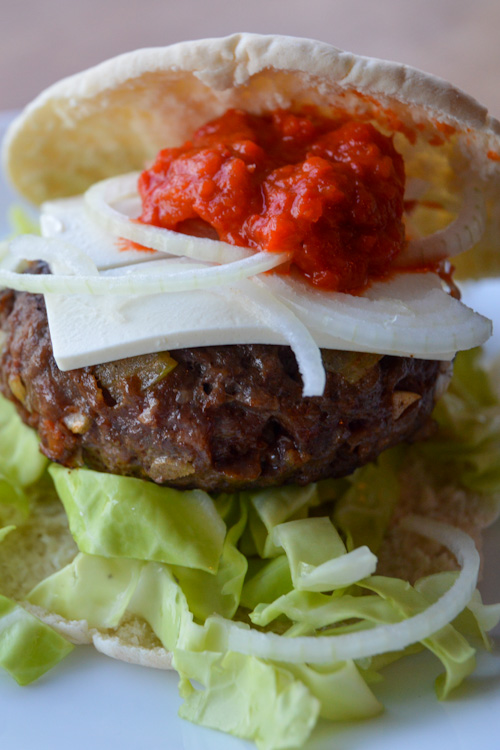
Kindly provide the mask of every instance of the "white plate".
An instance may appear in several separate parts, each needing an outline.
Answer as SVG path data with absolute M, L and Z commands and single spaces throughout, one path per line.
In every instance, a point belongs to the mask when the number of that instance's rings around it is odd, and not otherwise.
M 200 728 L 179 719 L 176 714 L 181 701 L 177 693 L 177 678 L 174 673 L 149 670 L 113 661 L 97 654 L 89 647 L 79 647 L 60 666 L 33 685 L 21 688 L 4 673 L 0 673 L 0 749 L 5 750 L 68 750 L 105 750 L 250 750 L 253 745 L 213 731 Z M 496 648 L 493 654 L 479 653 L 477 670 L 449 701 L 440 703 L 433 697 L 433 681 L 441 669 L 439 662 L 427 653 L 403 660 L 384 671 L 385 680 L 376 688 L 377 695 L 387 708 L 380 718 L 356 724 L 320 722 L 305 750 L 411 750 L 469 750 L 474 747 L 483 750 L 497 750 L 500 746 L 500 629 L 496 628 Z M 485 550 L 485 571 L 481 589 L 486 602 L 500 601 L 500 522 L 486 533 Z M 500 331 L 500 282 L 485 282 L 467 293 L 472 306 L 497 321 Z M 0 237 L 6 233 L 5 215 L 8 207 L 15 199 L 4 182 L 0 182 Z M 0 115 L 0 137 L 12 114 Z M 490 351 L 500 352 L 500 336 L 489 345 Z

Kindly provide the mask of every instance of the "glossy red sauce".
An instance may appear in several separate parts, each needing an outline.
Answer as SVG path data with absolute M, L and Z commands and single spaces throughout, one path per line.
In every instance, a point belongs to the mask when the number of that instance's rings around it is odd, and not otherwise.
M 274 252 L 289 251 L 293 257 L 286 271 L 294 270 L 315 286 L 329 290 L 356 292 L 366 287 L 368 283 L 387 274 L 393 260 L 405 244 L 404 215 L 404 164 L 391 139 L 377 131 L 371 124 L 352 120 L 343 115 L 330 120 L 312 109 L 300 114 L 279 110 L 260 116 L 233 109 L 202 127 L 181 147 L 162 150 L 151 168 L 143 172 L 139 180 L 139 191 L 144 205 L 139 221 L 190 234 L 204 234 L 237 245 Z

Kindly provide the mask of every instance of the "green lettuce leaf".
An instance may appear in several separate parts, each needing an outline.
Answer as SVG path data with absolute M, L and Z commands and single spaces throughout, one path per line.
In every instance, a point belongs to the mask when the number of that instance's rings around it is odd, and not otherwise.
M 225 731 L 242 738 L 254 741 L 260 750 L 272 750 L 302 746 L 316 723 L 321 707 L 320 702 L 308 689 L 302 680 L 296 679 L 290 670 L 250 657 L 234 653 L 221 654 L 188 652 L 179 650 L 174 653 L 174 665 L 181 675 L 180 693 L 184 700 L 179 712 L 180 716 L 198 724 Z M 204 690 L 195 689 L 190 680 L 195 680 L 204 686 Z
M 41 478 L 48 463 L 47 459 L 40 453 L 37 435 L 34 431 L 23 424 L 17 413 L 13 404 L 0 395 L 0 476 L 3 481 L 11 484 L 18 491 L 31 485 Z
M 226 528 L 210 496 L 201 490 L 179 491 L 137 479 L 80 469 L 75 471 L 52 465 L 50 472 L 68 517 L 71 532 L 80 550 L 85 553 L 109 557 L 121 557 L 170 563 L 203 570 L 215 575 L 223 548 Z
M 29 499 L 26 493 L 20 486 L 15 484 L 5 477 L 0 474 L 0 517 L 4 522 L 8 517 L 10 521 L 16 519 L 23 520 L 29 513 L 30 504 Z
M 348 620 L 357 619 L 366 621 L 363 627 L 369 627 L 371 623 L 388 623 L 401 621 L 401 616 L 396 608 L 379 596 L 354 596 L 350 594 L 344 594 L 340 595 L 336 592 L 330 595 L 314 592 L 306 592 L 294 590 L 268 605 L 259 604 L 250 615 L 251 622 L 261 627 L 265 627 L 278 618 L 284 616 L 294 624 L 293 635 L 312 635 L 328 627 Z M 337 628 L 335 632 L 341 632 Z
M 73 646 L 65 639 L 25 610 L 15 602 L 0 594 L 0 666 L 7 670 L 16 680 L 19 684 L 24 685 L 37 679 L 54 666 L 72 650 Z M 10 525 L 0 529 L 0 542 L 17 527 Z
M 241 595 L 241 605 L 246 608 L 252 610 L 261 603 L 268 604 L 291 591 L 293 587 L 289 565 L 285 554 L 270 560 L 250 560 L 248 571 Z
M 447 393 L 442 397 L 433 414 L 441 429 L 436 437 L 420 444 L 416 449 L 428 462 L 433 474 L 437 471 L 453 482 L 459 481 L 465 488 L 488 495 L 500 492 L 500 463 L 498 459 L 500 452 L 500 404 L 492 388 L 488 375 L 481 366 L 481 350 L 477 349 L 457 354 L 454 367 L 454 376 Z
M 318 665 L 304 665 L 288 664 L 283 666 L 308 687 L 313 696 L 320 701 L 320 716 L 331 721 L 349 721 L 370 718 L 380 714 L 383 710 L 383 706 L 376 698 L 353 661 L 339 662 L 332 667 L 322 667 Z
M 90 627 L 109 628 L 117 626 L 130 605 L 130 601 L 136 589 L 142 569 L 145 563 L 141 561 L 93 556 L 80 553 L 70 564 L 38 584 L 29 594 L 27 599 L 32 603 L 69 620 L 86 620 Z
M 80 553 L 74 561 L 36 586 L 28 595 L 27 600 L 31 603 L 49 610 L 67 619 L 86 620 L 91 628 L 106 629 L 117 627 L 126 612 L 140 616 L 148 622 L 166 649 L 171 651 L 176 648 L 181 632 L 188 638 L 193 636 L 188 627 L 192 624 L 196 635 L 205 638 L 203 628 L 195 625 L 185 596 L 169 565 L 165 564 L 120 558 L 108 558 Z
M 439 658 L 445 668 L 445 673 L 437 678 L 435 687 L 438 698 L 443 699 L 447 697 L 453 689 L 460 685 L 465 677 L 472 673 L 475 667 L 475 651 L 461 634 L 451 625 L 447 625 L 429 638 L 424 640 L 422 644 Z M 411 617 L 427 609 L 432 602 L 419 591 L 406 582 L 399 579 L 378 576 L 374 576 L 362 583 L 363 587 L 375 592 L 393 604 L 400 612 L 403 618 Z
M 328 517 L 312 517 L 304 519 L 286 522 L 275 527 L 274 532 L 274 543 L 283 547 L 287 556 L 294 588 L 298 590 L 317 591 L 330 591 L 334 589 L 344 588 L 374 572 L 378 560 L 365 545 L 348 553 L 342 539 Z
M 0 666 L 10 673 L 20 685 L 26 685 L 42 676 L 72 651 L 73 645 L 49 627 L 30 614 L 14 601 L 0 595 Z
M 274 532 L 274 542 L 284 549 L 288 559 L 293 583 L 295 588 L 300 588 L 300 581 L 303 566 L 317 567 L 330 560 L 346 554 L 346 548 L 336 529 L 327 517 L 313 517 L 300 520 L 290 521 L 278 525 Z
M 240 517 L 228 531 L 224 543 L 222 554 L 216 575 L 212 575 L 204 571 L 175 566 L 173 572 L 188 600 L 190 611 L 202 622 L 212 614 L 217 613 L 228 618 L 233 618 L 240 604 L 241 593 L 248 566 L 247 558 L 237 549 L 237 544 L 246 525 L 248 516 L 246 504 L 238 503 L 240 510 Z
M 500 621 L 500 603 L 488 605 L 483 604 L 480 592 L 476 589 L 466 609 L 453 621 L 453 626 L 467 637 L 478 638 L 486 649 L 491 649 L 493 644 L 487 633 L 497 626 Z M 449 571 L 422 578 L 415 583 L 415 589 L 423 594 L 429 602 L 436 602 L 451 586 L 457 577 L 457 573 Z
M 271 558 L 282 554 L 282 549 L 274 543 L 273 538 L 274 530 L 278 525 L 288 521 L 307 517 L 309 509 L 319 503 L 318 488 L 317 484 L 310 484 L 304 487 L 294 486 L 287 486 L 267 489 L 256 492 L 242 493 L 243 500 L 249 502 L 249 528 L 258 555 L 263 558 Z
M 8 219 L 11 230 L 10 238 L 23 234 L 29 234 L 40 235 L 40 224 L 38 218 L 35 218 L 24 206 L 18 205 L 13 205 L 9 208 Z

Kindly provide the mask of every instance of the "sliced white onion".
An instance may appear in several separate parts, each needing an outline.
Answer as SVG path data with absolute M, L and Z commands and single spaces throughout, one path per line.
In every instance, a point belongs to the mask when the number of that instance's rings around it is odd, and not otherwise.
M 145 264 L 141 264 L 139 272 L 118 277 L 95 275 L 93 269 L 97 270 L 90 258 L 85 253 L 60 240 L 40 238 L 35 236 L 26 235 L 11 242 L 15 254 L 26 259 L 41 259 L 64 269 L 64 273 L 55 273 L 48 275 L 20 274 L 0 269 L 0 284 L 17 290 L 35 293 L 78 294 L 102 295 L 109 294 L 134 295 L 184 291 L 233 284 L 248 277 L 265 272 L 289 260 L 289 254 L 261 252 L 241 260 L 222 265 L 202 267 L 196 264 L 184 270 L 171 273 L 155 268 L 155 273 L 144 272 Z M 84 273 L 82 273 L 83 258 L 87 259 Z M 64 252 L 68 249 L 67 262 L 64 261 Z
M 303 383 L 303 396 L 315 396 L 322 395 L 325 387 L 326 377 L 319 348 L 305 325 L 267 289 L 260 279 L 255 279 L 240 283 L 236 291 L 237 301 L 265 325 L 273 330 L 282 334 L 294 352 Z
M 414 643 L 425 640 L 451 622 L 468 605 L 477 584 L 480 564 L 480 558 L 473 541 L 465 532 L 443 523 L 420 517 L 413 516 L 405 519 L 402 524 L 404 528 L 440 543 L 454 554 L 462 569 L 451 588 L 436 602 L 428 607 L 425 611 L 398 623 L 377 626 L 368 630 L 338 635 L 304 636 L 296 638 L 261 632 L 217 616 L 208 619 L 216 626 L 221 646 L 226 650 L 284 662 L 299 663 L 319 663 L 326 664 L 353 659 L 358 659 L 401 650 Z
M 410 240 L 406 248 L 398 255 L 395 265 L 400 267 L 424 265 L 428 263 L 438 262 L 447 258 L 452 257 L 474 246 L 481 238 L 485 230 L 486 218 L 486 212 L 484 199 L 480 189 L 474 186 L 469 186 L 464 190 L 463 203 L 458 216 L 445 228 L 427 237 Z
M 137 192 L 138 172 L 108 179 L 95 184 L 88 189 L 84 196 L 88 211 L 92 219 L 105 230 L 117 237 L 123 238 L 149 248 L 172 255 L 181 255 L 206 262 L 227 263 L 247 258 L 253 254 L 252 249 L 231 245 L 222 241 L 190 236 L 166 229 L 133 221 L 125 214 L 120 212 L 112 205 L 129 198 Z
M 484 343 L 491 334 L 491 322 L 443 291 L 439 277 L 433 273 L 411 274 L 402 273 L 388 281 L 375 284 L 362 296 L 316 290 L 297 280 L 276 274 L 268 275 L 261 280 L 279 300 L 290 308 L 310 330 L 332 338 L 331 348 L 348 348 L 359 351 L 374 351 L 382 354 L 411 355 L 432 358 L 438 357 L 444 352 L 454 352 Z
M 10 253 L 18 260 L 33 261 L 44 261 L 48 263 L 53 274 L 59 275 L 92 276 L 98 276 L 97 266 L 87 254 L 72 244 L 60 239 L 39 237 L 34 235 L 22 235 L 9 242 Z

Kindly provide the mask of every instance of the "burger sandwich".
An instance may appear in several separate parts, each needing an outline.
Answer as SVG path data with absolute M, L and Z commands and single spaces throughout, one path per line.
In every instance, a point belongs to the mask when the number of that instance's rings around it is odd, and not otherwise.
M 241 34 L 128 53 L 52 86 L 21 113 L 8 130 L 3 153 L 6 175 L 22 197 L 39 207 L 39 228 L 3 243 L 0 277 L 0 662 L 22 685 L 37 678 L 79 643 L 90 643 L 109 656 L 179 671 L 184 717 L 256 741 L 261 748 L 300 746 L 319 717 L 344 720 L 373 716 L 382 708 L 368 684 L 383 665 L 410 650 L 427 647 L 441 659 L 446 670 L 435 686 L 443 698 L 474 668 L 474 650 L 465 636 L 483 638 L 500 616 L 498 607 L 482 605 L 478 591 L 480 532 L 496 515 L 498 403 L 479 364 L 477 348 L 491 336 L 491 322 L 461 303 L 453 266 L 470 277 L 498 270 L 500 125 L 476 102 L 444 81 L 402 65 L 355 56 L 319 42 L 285 37 Z

